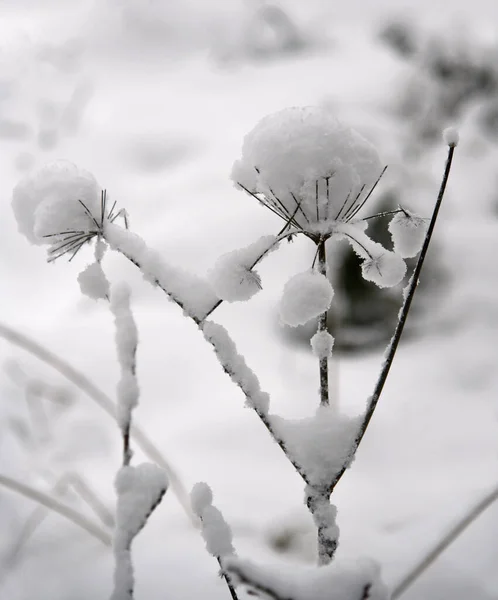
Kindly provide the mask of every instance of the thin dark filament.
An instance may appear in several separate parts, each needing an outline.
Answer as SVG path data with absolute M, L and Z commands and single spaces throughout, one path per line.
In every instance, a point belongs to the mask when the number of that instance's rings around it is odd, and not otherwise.
M 355 208 L 358 206 L 357 203 L 362 193 L 364 192 L 366 185 L 364 184 L 360 189 L 353 201 L 346 211 L 343 217 L 342 218 L 343 221 L 347 221 L 351 212 L 354 212 Z
M 69 259 L 69 261 L 70 263 L 79 251 L 84 245 L 87 242 L 91 240 L 93 236 L 90 236 L 85 240 L 81 242 L 81 243 L 75 250 Z
M 78 201 L 84 208 L 86 212 L 90 217 L 93 221 L 98 229 L 100 229 L 99 223 L 98 223 L 93 215 L 86 205 L 79 199 Z
M 104 220 L 105 216 L 105 212 L 107 200 L 107 197 L 106 190 L 102 190 L 101 195 L 101 222 L 100 227 L 103 228 Z
M 337 214 L 334 220 L 338 221 L 343 210 L 347 204 L 351 196 L 352 190 L 350 190 L 343 204 Z
M 341 233 L 350 239 L 355 243 L 362 248 L 369 258 L 371 260 L 373 260 L 373 256 L 372 256 L 364 245 L 357 241 L 354 237 L 349 234 L 342 232 Z
M 86 232 L 82 230 L 67 230 L 59 233 L 47 234 L 43 236 L 41 236 L 45 238 L 59 236 L 69 234 L 85 234 Z
M 357 208 L 353 212 L 353 214 L 345 216 L 348 221 L 355 217 L 357 213 L 361 210 L 372 194 L 373 193 L 384 174 L 387 169 L 387 164 L 384 168 L 376 181 L 365 198 Z
M 110 220 L 111 220 L 113 216 L 113 212 L 116 206 L 117 202 L 118 201 L 114 201 L 113 205 L 112 205 L 111 209 L 108 214 L 107 218 Z
M 319 213 L 318 196 L 318 189 L 319 185 L 318 184 L 318 180 L 317 180 L 315 185 L 316 197 L 316 218 L 318 223 L 319 221 Z
M 317 250 L 316 250 L 312 264 L 312 268 L 316 268 L 315 267 L 317 260 L 319 252 L 319 247 L 317 244 Z
M 300 204 L 294 194 L 291 191 L 291 195 L 300 211 L 308 223 L 310 223 L 310 222 Z
M 62 240 L 61 244 L 49 250 L 49 254 L 55 254 L 59 252 L 65 248 L 67 252 L 67 249 L 75 244 L 79 243 L 79 241 L 91 235 L 92 236 L 94 235 L 93 231 L 92 233 L 86 233 L 82 235 L 72 236 L 71 239 Z
M 57 248 L 52 249 L 50 252 L 52 255 L 47 261 L 52 262 L 63 256 L 65 254 L 73 252 L 76 249 L 70 260 L 72 260 L 79 249 L 87 242 L 91 240 L 94 235 L 93 233 L 85 236 L 82 236 L 77 239 L 62 245 Z
M 406 215 L 406 211 L 405 211 L 401 208 L 395 210 L 378 213 L 377 214 L 362 218 L 361 221 L 365 221 L 370 220 L 376 218 L 380 218 L 386 216 L 398 214 L 402 212 Z
M 248 189 L 243 185 L 238 182 L 236 183 L 247 193 L 251 196 L 258 201 L 258 203 L 265 207 L 281 219 L 287 222 L 291 215 L 283 213 L 275 203 L 264 197 L 264 200 Z M 301 226 L 292 217 L 292 224 L 298 228 Z

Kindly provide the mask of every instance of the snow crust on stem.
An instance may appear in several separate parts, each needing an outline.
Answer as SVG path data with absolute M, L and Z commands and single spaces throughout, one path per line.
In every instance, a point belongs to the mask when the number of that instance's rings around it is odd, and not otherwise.
M 243 356 L 238 353 L 235 344 L 224 327 L 211 321 L 207 321 L 203 323 L 202 329 L 205 339 L 212 345 L 219 361 L 232 380 L 241 388 L 246 397 L 246 405 L 251 408 L 264 415 L 268 415 L 270 396 L 261 390 L 260 384 L 258 379 L 254 372 L 248 367 Z
M 138 335 L 136 325 L 130 307 L 130 287 L 123 283 L 115 286 L 112 290 L 110 307 L 115 319 L 115 336 L 118 359 L 121 369 L 121 377 L 117 387 L 117 421 L 124 436 L 129 434 L 131 423 L 131 412 L 138 405 L 139 391 L 136 375 L 136 354 L 138 342 Z
M 192 508 L 201 521 L 202 535 L 206 544 L 206 548 L 209 553 L 216 558 L 220 558 L 231 555 L 235 553 L 232 543 L 232 534 L 231 529 L 218 509 L 212 505 L 213 496 L 210 487 L 205 482 L 199 482 L 194 485 L 191 494 L 191 502 Z
M 176 303 L 182 307 L 186 315 L 199 322 L 209 313 L 219 300 L 212 288 L 206 281 L 199 277 L 172 266 L 161 258 L 159 253 L 149 248 L 140 236 L 107 221 L 104 226 L 104 236 L 110 247 L 114 250 L 120 252 L 140 268 L 145 279 L 153 284 L 162 288 Z
M 209 275 L 209 279 L 217 296 L 222 299 L 231 302 L 248 300 L 262 289 L 260 276 L 253 269 L 259 260 L 266 254 L 276 249 L 278 245 L 278 237 L 269 235 L 262 237 L 247 247 L 235 250 L 219 257 Z
M 132 600 L 133 596 L 134 582 L 133 566 L 131 556 L 131 545 L 133 540 L 146 524 L 149 517 L 160 502 L 168 487 L 168 483 L 165 471 L 153 464 L 145 463 L 136 467 L 130 466 L 123 466 L 118 472 L 115 482 L 117 497 L 116 521 L 113 546 L 115 559 L 114 588 L 110 600 Z
M 223 567 L 237 585 L 244 585 L 253 590 L 261 593 L 274 600 L 389 600 L 389 593 L 387 588 L 380 578 L 379 567 L 373 561 L 365 560 L 334 562 L 328 565 L 317 568 L 294 565 L 260 565 L 253 562 L 235 557 L 228 557 L 223 562 Z
M 314 355 L 321 360 L 328 359 L 332 356 L 332 352 L 334 343 L 334 337 L 326 330 L 322 330 L 316 332 L 311 338 L 310 342 Z
M 306 476 L 310 486 L 316 489 L 326 489 L 330 486 L 336 475 L 345 465 L 349 466 L 353 458 L 354 441 L 362 420 L 361 417 L 351 417 L 340 414 L 334 406 L 320 405 L 313 417 L 296 420 L 290 420 L 271 414 L 271 424 L 277 436 L 283 440 L 287 451 L 292 460 L 298 464 Z

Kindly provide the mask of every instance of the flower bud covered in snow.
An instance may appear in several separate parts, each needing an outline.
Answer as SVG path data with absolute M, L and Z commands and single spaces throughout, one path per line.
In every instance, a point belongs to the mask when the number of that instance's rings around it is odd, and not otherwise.
M 352 129 L 339 122 L 328 110 L 318 107 L 292 107 L 263 118 L 244 139 L 241 158 L 233 165 L 232 178 L 236 184 L 256 196 L 260 201 L 283 219 L 288 220 L 304 231 L 315 232 L 327 221 L 347 221 L 353 216 L 382 172 L 378 155 L 373 145 Z
M 104 299 L 108 297 L 109 293 L 109 282 L 99 262 L 94 262 L 87 266 L 78 276 L 78 280 L 80 287 L 82 293 L 92 299 Z
M 294 276 L 285 284 L 280 304 L 280 314 L 282 321 L 286 324 L 294 327 L 300 325 L 304 324 L 328 310 L 334 294 L 333 289 L 328 279 L 323 275 L 316 271 L 310 270 Z
M 404 209 L 395 215 L 389 224 L 388 228 L 391 235 L 394 246 L 394 251 L 404 258 L 410 258 L 416 256 L 422 247 L 427 230 L 428 225 L 426 220 Z

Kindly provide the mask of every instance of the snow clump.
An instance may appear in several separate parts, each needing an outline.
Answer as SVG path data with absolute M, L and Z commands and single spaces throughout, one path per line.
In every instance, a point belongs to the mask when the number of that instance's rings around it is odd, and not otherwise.
M 405 258 L 410 258 L 416 256 L 421 250 L 425 237 L 427 231 L 428 225 L 426 220 L 404 209 L 399 211 L 390 222 L 388 227 L 394 246 L 394 252 Z
M 235 557 L 229 557 L 223 560 L 223 566 L 225 571 L 237 585 L 243 584 L 256 591 L 261 591 L 268 597 L 297 600 L 350 600 L 354 599 L 383 600 L 389 600 L 390 594 L 380 576 L 380 570 L 377 564 L 370 560 L 365 559 L 354 561 L 335 561 L 325 566 L 315 567 L 282 564 L 278 565 L 261 565 Z
M 230 252 L 221 256 L 217 261 L 209 276 L 214 291 L 218 297 L 228 302 L 245 301 L 249 299 L 262 289 L 260 276 L 252 269 L 263 256 L 277 247 L 278 239 L 274 236 L 264 236 L 247 247 Z
M 293 276 L 285 285 L 280 303 L 280 316 L 283 323 L 294 327 L 300 325 L 304 324 L 328 310 L 330 306 L 334 293 L 333 289 L 327 277 L 314 270 L 310 270 Z
M 310 342 L 314 355 L 320 359 L 329 359 L 331 356 L 334 343 L 334 338 L 328 331 L 325 330 L 321 331 L 317 331 L 313 336 L 310 341 Z
M 324 223 L 331 221 L 349 221 L 362 205 L 369 191 L 382 173 L 380 159 L 374 146 L 354 130 L 342 124 L 326 109 L 319 107 L 291 107 L 263 118 L 244 139 L 241 158 L 234 164 L 231 176 L 236 185 L 257 196 L 260 201 L 285 220 L 289 220 L 302 230 L 316 233 Z
M 33 244 L 39 245 L 44 244 L 54 245 L 61 241 L 61 236 L 56 234 L 72 232 L 88 232 L 96 229 L 96 224 L 91 216 L 98 220 L 101 215 L 101 189 L 93 175 L 70 162 L 61 160 L 48 164 L 38 171 L 27 176 L 18 183 L 13 192 L 12 205 L 19 230 Z
M 443 132 L 443 139 L 446 144 L 451 147 L 456 147 L 459 142 L 459 134 L 458 130 L 454 127 L 447 127 Z
M 207 551 L 213 556 L 217 558 L 235 554 L 232 542 L 232 531 L 219 510 L 212 505 L 213 496 L 210 487 L 205 482 L 200 482 L 195 484 L 191 492 L 191 505 L 193 510 L 201 520 L 202 534 L 206 544 Z

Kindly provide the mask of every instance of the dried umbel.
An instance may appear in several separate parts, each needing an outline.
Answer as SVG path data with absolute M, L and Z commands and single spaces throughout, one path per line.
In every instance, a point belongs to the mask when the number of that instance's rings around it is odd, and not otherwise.
M 232 178 L 237 185 L 256 196 L 261 203 L 298 229 L 309 234 L 324 233 L 337 222 L 348 222 L 352 220 L 367 199 L 383 172 L 379 157 L 373 145 L 354 130 L 342 124 L 326 110 L 319 107 L 293 107 L 265 117 L 256 126 L 245 138 L 242 150 L 242 157 L 233 165 Z

